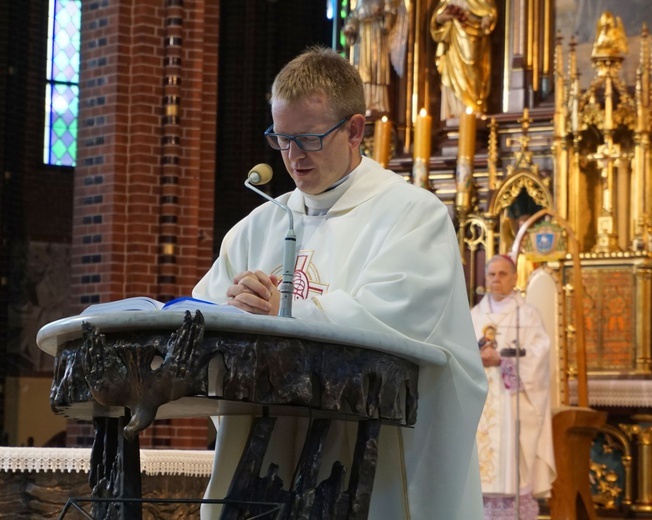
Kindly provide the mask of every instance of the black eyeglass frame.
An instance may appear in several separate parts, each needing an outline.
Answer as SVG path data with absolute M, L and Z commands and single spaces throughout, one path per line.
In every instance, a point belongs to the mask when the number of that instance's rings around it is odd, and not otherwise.
M 318 151 L 323 150 L 323 139 L 343 125 L 343 124 L 353 116 L 346 116 L 327 131 L 321 134 L 304 134 L 290 135 L 272 132 L 273 124 L 263 133 L 269 146 L 276 150 L 284 151 L 289 150 L 292 142 L 295 142 L 300 149 L 307 152 Z M 307 149 L 302 145 L 301 140 L 303 138 L 319 138 L 319 148 Z M 281 147 L 278 141 L 279 136 L 280 137 L 288 139 L 287 147 Z

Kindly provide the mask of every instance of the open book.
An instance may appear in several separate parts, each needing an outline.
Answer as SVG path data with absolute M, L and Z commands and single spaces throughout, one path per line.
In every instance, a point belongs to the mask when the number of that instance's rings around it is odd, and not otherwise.
M 189 297 L 182 297 L 176 298 L 166 303 L 161 302 L 152 298 L 144 296 L 137 296 L 104 303 L 92 304 L 82 311 L 81 315 L 127 311 L 154 311 L 159 310 L 166 311 L 190 311 L 199 310 L 203 313 L 222 313 L 226 312 L 237 313 L 245 313 L 247 312 L 232 306 Z

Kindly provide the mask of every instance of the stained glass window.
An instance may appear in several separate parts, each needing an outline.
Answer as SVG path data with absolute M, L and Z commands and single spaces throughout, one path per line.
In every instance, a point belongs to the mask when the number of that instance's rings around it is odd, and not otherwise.
M 326 0 L 326 18 L 332 22 L 333 33 L 332 37 L 332 49 L 344 49 L 346 46 L 346 38 L 341 30 L 350 11 L 349 0 Z M 353 7 L 355 7 L 355 0 L 353 0 Z
M 50 0 L 50 7 L 45 105 L 44 162 L 48 164 L 66 166 L 76 166 L 79 97 L 80 40 L 81 18 L 81 0 Z

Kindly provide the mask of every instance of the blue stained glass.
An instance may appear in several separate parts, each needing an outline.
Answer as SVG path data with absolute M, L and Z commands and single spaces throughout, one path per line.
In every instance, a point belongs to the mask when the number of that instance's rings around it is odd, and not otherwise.
M 46 109 L 46 119 L 49 125 L 49 147 L 46 151 L 46 161 L 51 164 L 58 165 L 75 166 L 78 108 L 78 86 L 55 85 L 50 88 L 48 99 L 50 105 Z
M 50 10 L 48 48 L 47 81 L 45 99 L 44 162 L 55 165 L 75 166 L 76 162 L 79 103 L 78 101 L 79 91 L 78 87 L 80 63 L 81 0 L 50 0 Z

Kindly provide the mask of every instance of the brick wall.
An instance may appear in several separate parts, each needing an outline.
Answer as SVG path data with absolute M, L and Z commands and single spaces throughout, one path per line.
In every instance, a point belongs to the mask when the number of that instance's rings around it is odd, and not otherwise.
M 218 9 L 215 2 L 192 2 L 185 6 L 179 1 L 138 0 L 113 2 L 98 0 L 83 3 L 81 91 L 79 143 L 75 183 L 72 271 L 72 305 L 78 310 L 93 302 L 113 300 L 136 295 L 145 295 L 166 300 L 177 295 L 187 295 L 212 259 L 213 194 L 215 162 L 215 125 L 217 105 L 217 43 Z
M 75 171 L 71 303 L 77 311 L 92 303 L 145 294 L 163 300 L 188 293 L 209 267 L 225 231 L 262 201 L 242 186 L 248 170 L 258 162 L 271 162 L 278 174 L 269 189 L 274 195 L 292 188 L 278 153 L 266 148 L 261 134 L 271 122 L 267 97 L 273 78 L 281 66 L 311 43 L 328 43 L 328 26 L 322 9 L 315 9 L 312 2 L 219 0 L 188 1 L 176 0 L 93 0 L 83 3 L 81 95 L 78 166 Z M 208 419 L 158 421 L 140 435 L 141 447 L 168 447 L 203 448 L 210 442 Z M 90 424 L 70 424 L 67 441 L 71 445 L 90 445 L 93 431 Z
M 0 161 L 4 167 L 0 188 L 0 326 L 0 354 L 5 360 L 0 369 L 15 373 L 9 358 L 5 357 L 6 330 L 22 328 L 19 323 L 7 323 L 8 294 L 23 286 L 32 242 L 72 246 L 71 266 L 51 274 L 67 282 L 70 278 L 70 305 L 57 305 L 58 316 L 50 316 L 47 321 L 77 313 L 89 303 L 145 294 L 162 299 L 188 293 L 209 267 L 225 231 L 262 201 L 242 186 L 247 170 L 260 161 L 272 163 L 277 174 L 268 189 L 274 195 L 292 188 L 278 154 L 265 147 L 261 132 L 271 123 L 267 95 L 273 77 L 283 64 L 311 43 L 329 43 L 329 29 L 324 17 L 325 4 L 316 9 L 313 2 L 250 0 L 89 0 L 83 2 L 81 94 L 77 169 L 45 166 L 43 162 L 44 89 L 48 1 L 23 0 L 10 3 L 0 19 L 0 81 Z M 207 419 L 158 422 L 141 435 L 142 446 L 204 447 L 210 437 Z M 93 425 L 71 423 L 68 432 L 68 445 L 90 445 Z M 25 252 L 19 257 L 9 255 L 10 249 Z
M 188 2 L 177 0 L 96 0 L 83 3 L 82 52 L 78 165 L 75 172 L 71 302 L 76 312 L 91 303 L 144 295 L 164 300 L 188 294 L 212 261 L 213 198 L 215 169 L 219 3 L 211 0 Z M 141 435 L 141 447 L 207 447 L 208 419 L 158 421 Z M 69 444 L 85 445 L 92 434 L 91 425 L 70 425 Z

